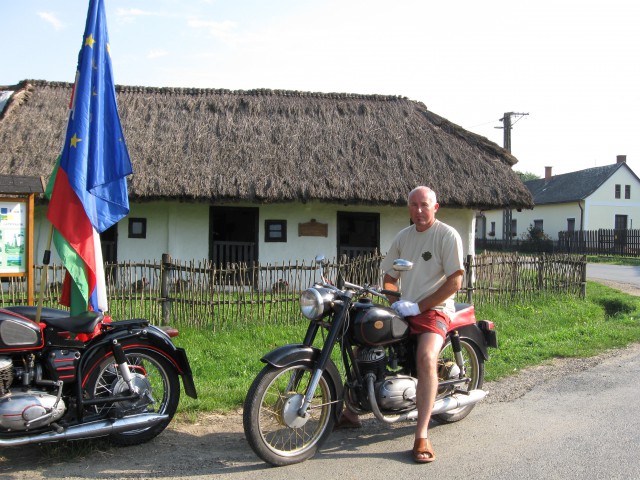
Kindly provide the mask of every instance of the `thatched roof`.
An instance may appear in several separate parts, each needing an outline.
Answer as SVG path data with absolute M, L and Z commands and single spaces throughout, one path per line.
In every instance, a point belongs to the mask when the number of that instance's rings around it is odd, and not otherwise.
M 404 205 L 408 191 L 416 185 L 425 184 L 434 188 L 442 206 L 467 208 L 532 207 L 532 196 L 510 167 L 518 161 L 505 150 L 485 138 L 467 131 L 430 111 L 421 103 L 398 97 L 370 95 L 328 94 L 265 90 L 237 91 L 205 89 L 127 87 L 118 86 L 117 93 L 119 111 L 134 170 L 129 191 L 132 200 L 178 199 L 184 201 L 249 201 L 265 203 L 300 201 Z M 63 141 L 72 84 L 25 80 L 18 85 L 0 88 L 16 91 L 0 116 L 0 174 L 49 176 Z

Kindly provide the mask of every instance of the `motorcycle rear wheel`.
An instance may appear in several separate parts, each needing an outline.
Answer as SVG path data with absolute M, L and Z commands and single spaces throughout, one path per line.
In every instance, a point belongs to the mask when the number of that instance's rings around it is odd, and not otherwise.
M 307 419 L 301 419 L 296 413 L 311 379 L 312 371 L 304 362 L 281 368 L 267 366 L 259 373 L 249 390 L 244 405 L 243 422 L 245 435 L 253 451 L 264 461 L 275 466 L 282 466 L 301 462 L 313 456 L 332 431 L 336 416 L 336 388 L 329 374 L 325 372 L 322 376 L 309 409 Z
M 459 386 L 456 388 L 467 391 L 481 388 L 484 380 L 484 359 L 473 343 L 462 337 L 460 341 L 465 370 L 465 375 L 469 380 L 468 384 Z M 453 379 L 446 372 L 450 373 L 455 364 L 455 357 L 450 340 L 447 340 L 440 353 L 439 358 L 439 362 L 438 381 Z M 434 419 L 441 423 L 451 423 L 459 421 L 465 418 L 476 405 L 472 404 L 440 414 L 433 415 Z M 451 391 L 439 391 L 437 397 L 438 398 L 448 395 Z
M 126 446 L 140 444 L 148 441 L 160 434 L 168 425 L 176 412 L 180 395 L 180 388 L 178 375 L 174 367 L 160 354 L 152 350 L 141 347 L 133 347 L 129 348 L 125 347 L 125 353 L 134 385 L 143 390 L 149 390 L 154 402 L 143 399 L 136 401 L 126 401 L 91 407 L 90 414 L 111 415 L 116 410 L 121 411 L 115 416 L 124 415 L 124 416 L 143 413 L 154 413 L 168 415 L 167 419 L 151 427 L 113 434 L 108 437 L 115 443 Z M 96 362 L 89 370 L 90 374 L 84 387 L 86 394 L 91 398 L 110 397 L 129 394 L 129 390 L 121 375 L 112 353 L 110 353 Z

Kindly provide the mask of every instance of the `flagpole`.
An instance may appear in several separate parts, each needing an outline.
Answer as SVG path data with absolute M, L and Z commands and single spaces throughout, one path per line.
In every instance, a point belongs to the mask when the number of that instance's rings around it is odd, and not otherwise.
M 48 272 L 48 267 L 50 263 L 51 246 L 53 233 L 53 225 L 50 225 L 50 227 L 43 260 L 43 270 L 41 275 L 40 286 L 36 315 L 36 323 L 40 322 L 42 312 L 44 291 L 45 290 Z

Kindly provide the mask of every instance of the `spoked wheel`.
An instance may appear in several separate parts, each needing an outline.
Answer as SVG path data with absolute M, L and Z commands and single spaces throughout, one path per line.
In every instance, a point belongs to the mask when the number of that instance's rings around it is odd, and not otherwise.
M 177 408 L 180 394 L 178 374 L 163 356 L 152 350 L 124 347 L 133 384 L 141 395 L 136 400 L 127 400 L 91 407 L 91 413 L 115 418 L 144 413 L 155 413 L 169 415 L 167 419 L 151 427 L 119 433 L 114 433 L 110 437 L 114 442 L 123 445 L 132 445 L 145 442 L 153 438 L 163 431 L 172 419 Z M 92 366 L 84 389 L 89 398 L 93 398 L 125 396 L 130 394 L 129 387 L 124 380 L 112 354 L 102 358 Z
M 477 389 L 482 387 L 484 376 L 484 359 L 478 352 L 474 345 L 462 337 L 460 340 L 465 376 L 469 381 L 465 384 L 458 384 L 455 388 L 466 391 Z M 450 340 L 447 340 L 440 353 L 438 364 L 438 381 L 459 379 L 460 369 L 457 364 Z M 433 415 L 433 418 L 442 423 L 451 423 L 464 419 L 471 411 L 476 404 L 471 404 L 444 413 Z M 451 393 L 454 387 L 439 388 L 437 398 L 441 398 Z
M 280 466 L 301 462 L 313 456 L 332 431 L 335 419 L 336 400 L 336 388 L 330 376 L 325 372 L 321 378 L 306 418 L 301 418 L 298 414 L 311 378 L 312 370 L 304 364 L 298 364 L 283 368 L 267 366 L 258 374 L 247 395 L 244 406 L 243 420 L 245 435 L 252 449 L 262 460 L 273 465 Z

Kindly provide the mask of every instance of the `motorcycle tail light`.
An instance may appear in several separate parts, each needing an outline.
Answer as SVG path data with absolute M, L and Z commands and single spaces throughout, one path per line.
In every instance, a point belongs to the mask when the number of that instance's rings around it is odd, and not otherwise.
M 496 348 L 498 347 L 496 331 L 495 330 L 495 326 L 493 322 L 488 320 L 482 320 L 478 322 L 478 326 L 482 332 L 488 347 Z
M 174 338 L 178 336 L 180 331 L 176 328 L 167 326 L 161 326 L 163 327 L 159 327 L 171 338 Z

